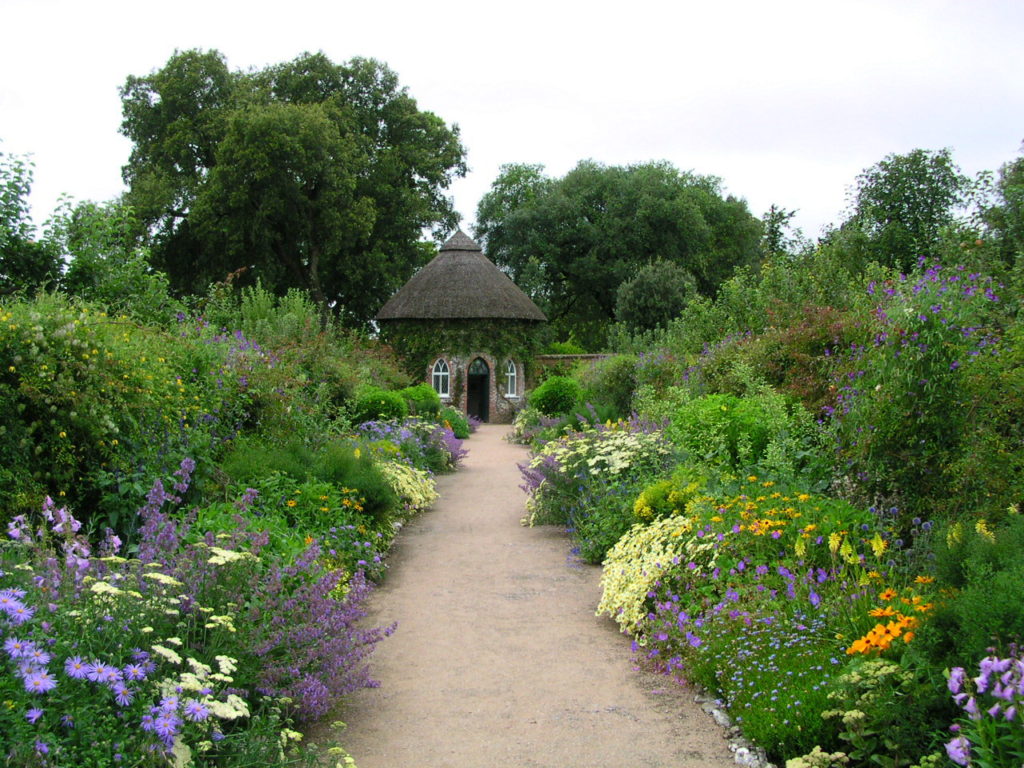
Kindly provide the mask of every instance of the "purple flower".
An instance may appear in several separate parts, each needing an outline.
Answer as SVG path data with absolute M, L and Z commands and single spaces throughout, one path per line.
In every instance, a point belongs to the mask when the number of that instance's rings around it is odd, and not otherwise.
M 25 717 L 29 723 L 34 724 L 41 718 L 44 713 L 42 709 L 36 708 L 31 708 L 26 712 Z
M 201 722 L 207 719 L 210 713 L 208 707 L 200 701 L 193 699 L 189 699 L 184 706 L 184 713 L 186 718 L 194 722 Z
M 809 596 L 809 600 L 812 606 L 816 608 L 820 605 L 821 599 L 819 595 L 811 589 Z
M 970 743 L 964 736 L 959 736 L 949 741 L 945 746 L 947 754 L 951 760 L 959 765 L 964 766 L 969 765 L 970 757 Z
M 144 680 L 146 677 L 146 671 L 141 664 L 132 663 L 125 666 L 123 670 L 124 677 L 128 680 L 133 681 Z
M 132 702 L 134 695 L 132 691 L 122 682 L 117 682 L 111 687 L 114 694 L 116 703 L 120 706 L 127 706 Z
M 5 590 L 0 593 L 0 612 L 12 615 L 16 609 L 24 608 L 24 604 L 14 595 L 12 590 Z
M 49 663 L 51 659 L 51 655 L 44 650 L 37 647 L 22 655 L 23 657 L 42 667 Z
M 86 677 L 93 682 L 104 682 L 108 673 L 111 668 L 110 666 L 97 661 L 98 662 L 92 662 L 86 665 Z
M 27 606 L 20 604 L 5 611 L 9 616 L 14 625 L 20 625 L 31 619 L 34 614 L 36 609 L 31 606 Z
M 174 739 L 178 732 L 181 721 L 176 715 L 169 713 L 161 713 L 153 719 L 153 730 L 164 742 L 169 747 L 173 745 Z
M 9 637 L 4 644 L 4 649 L 11 659 L 23 658 L 35 648 L 34 643 L 20 640 L 14 637 Z
M 963 667 L 954 667 L 951 671 L 947 684 L 949 691 L 953 694 L 957 694 L 961 693 L 963 683 L 965 679 L 965 671 Z
M 42 755 L 45 755 L 49 753 L 49 749 L 48 745 L 44 742 L 37 740 L 35 743 L 35 748 L 37 752 Z
M 88 670 L 88 665 L 82 660 L 80 656 L 74 656 L 66 660 L 64 666 L 65 673 L 71 678 L 76 679 L 83 679 L 87 676 Z
M 45 693 L 56 688 L 56 680 L 45 670 L 37 669 L 26 676 L 24 683 L 26 690 L 32 693 Z

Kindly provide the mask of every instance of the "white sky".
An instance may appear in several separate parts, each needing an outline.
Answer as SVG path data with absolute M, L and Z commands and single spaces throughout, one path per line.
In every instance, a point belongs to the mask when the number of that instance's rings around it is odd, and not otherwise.
M 118 89 L 129 74 L 144 75 L 163 66 L 175 49 L 220 49 L 233 69 L 260 67 L 320 49 L 337 63 L 361 55 L 387 62 L 420 105 L 461 128 L 471 173 L 450 189 L 466 230 L 503 162 L 542 163 L 551 176 L 561 176 L 586 157 L 610 165 L 665 159 L 679 168 L 722 177 L 727 192 L 746 199 L 757 217 L 773 203 L 799 211 L 796 221 L 810 237 L 839 220 L 857 173 L 892 153 L 949 147 L 965 172 L 995 169 L 1018 156 L 1024 136 L 1024 2 L 1017 0 L 848 1 L 788 0 L 580 2 L 524 0 L 514 3 L 406 0 L 293 0 L 289 2 L 198 0 L 158 3 L 147 0 L 0 0 L 0 152 L 31 155 L 35 163 L 33 215 L 40 224 L 63 193 L 77 200 L 108 200 L 123 191 L 120 172 L 131 146 L 118 132 L 121 117 Z

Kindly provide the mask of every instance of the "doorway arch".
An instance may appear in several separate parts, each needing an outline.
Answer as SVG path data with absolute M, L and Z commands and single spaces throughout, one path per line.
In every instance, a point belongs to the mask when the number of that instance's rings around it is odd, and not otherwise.
M 490 369 L 488 363 L 480 357 L 477 357 L 470 363 L 467 374 L 467 414 L 475 417 L 484 422 L 488 422 L 489 418 L 490 384 Z

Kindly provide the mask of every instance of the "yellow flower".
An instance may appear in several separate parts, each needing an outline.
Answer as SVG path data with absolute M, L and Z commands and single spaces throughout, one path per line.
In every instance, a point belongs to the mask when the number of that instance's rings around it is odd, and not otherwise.
M 920 575 L 915 578 L 915 583 L 920 584 L 928 584 L 934 582 L 934 577 L 928 576 Z
M 889 601 L 896 597 L 898 593 L 892 588 L 888 588 L 879 594 L 879 599 L 885 601 Z
M 888 543 L 881 538 L 880 534 L 877 531 L 870 543 L 871 548 L 876 558 L 881 557 L 888 547 Z
M 289 499 L 285 504 L 289 507 L 294 507 L 297 505 L 297 501 L 293 499 Z

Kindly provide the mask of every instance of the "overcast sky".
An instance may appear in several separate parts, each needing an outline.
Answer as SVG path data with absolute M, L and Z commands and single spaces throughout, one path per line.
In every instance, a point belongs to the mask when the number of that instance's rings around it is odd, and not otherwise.
M 1024 134 L 1024 8 L 1023 0 L 961 0 L 841 2 L 790 0 L 578 2 L 523 0 L 512 3 L 407 0 L 235 1 L 0 0 L 4 31 L 0 54 L 0 153 L 31 154 L 36 166 L 32 215 L 41 224 L 62 193 L 78 200 L 107 200 L 123 192 L 120 173 L 131 146 L 118 132 L 121 116 L 118 89 L 129 74 L 144 75 L 163 66 L 175 49 L 218 49 L 234 70 L 291 60 L 304 51 L 322 51 L 337 63 L 359 55 L 387 62 L 421 107 L 460 127 L 471 172 L 449 190 L 468 231 L 477 205 L 505 162 L 541 163 L 551 176 L 562 176 L 585 158 L 611 165 L 666 160 L 681 169 L 719 176 L 728 193 L 744 198 L 758 217 L 772 204 L 799 211 L 796 221 L 810 237 L 841 219 L 849 189 L 859 172 L 891 153 L 948 147 L 964 171 L 994 170 L 1019 155 Z

